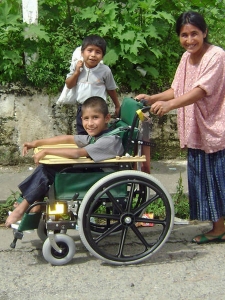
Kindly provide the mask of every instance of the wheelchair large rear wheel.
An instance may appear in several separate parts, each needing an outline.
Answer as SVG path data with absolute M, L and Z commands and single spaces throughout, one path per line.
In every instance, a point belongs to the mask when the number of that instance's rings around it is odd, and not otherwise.
M 173 226 L 174 214 L 173 202 L 169 194 L 158 180 L 152 176 L 143 172 L 130 170 L 131 171 L 121 171 L 110 174 L 96 182 L 88 191 L 85 196 L 80 207 L 78 217 L 78 226 L 81 239 L 86 248 L 96 257 L 108 263 L 117 265 L 138 263 L 150 257 L 163 246 L 169 237 Z M 104 230 L 97 235 L 93 230 L 93 223 L 96 227 L 103 226 Z M 154 213 L 154 218 L 146 219 L 142 212 L 150 212 Z M 110 207 L 110 214 L 106 209 Z

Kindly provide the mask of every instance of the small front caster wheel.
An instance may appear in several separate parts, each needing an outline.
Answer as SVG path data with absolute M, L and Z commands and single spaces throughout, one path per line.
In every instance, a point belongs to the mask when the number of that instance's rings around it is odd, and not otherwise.
M 46 261 L 53 265 L 58 265 L 58 266 L 67 264 L 68 262 L 72 260 L 76 251 L 75 247 L 75 243 L 73 239 L 69 236 L 68 235 L 59 233 L 60 234 L 55 234 L 55 241 L 59 248 L 62 249 L 62 253 L 58 252 L 51 246 L 50 240 L 48 237 L 45 241 L 42 249 L 43 255 Z

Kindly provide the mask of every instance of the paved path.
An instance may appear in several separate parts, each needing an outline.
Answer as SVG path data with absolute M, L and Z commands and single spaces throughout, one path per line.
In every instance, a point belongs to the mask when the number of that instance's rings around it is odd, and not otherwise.
M 191 300 L 195 299 L 218 300 L 224 299 L 224 278 L 225 274 L 224 261 L 225 257 L 224 244 L 209 244 L 200 246 L 190 243 L 191 237 L 209 228 L 209 223 L 199 225 L 175 225 L 172 233 L 168 241 L 161 250 L 156 253 L 152 258 L 139 265 L 125 266 L 117 266 L 107 265 L 90 255 L 81 243 L 77 231 L 71 233 L 76 243 L 77 252 L 72 260 L 68 265 L 60 266 L 52 266 L 43 259 L 42 252 L 42 244 L 35 233 L 26 233 L 22 241 L 18 241 L 15 250 L 9 247 L 12 240 L 12 229 L 0 228 L 0 268 L 1 272 L 0 289 L 0 300 L 38 300 L 42 299 L 47 300 L 57 299 L 100 300 L 126 300 L 130 299 L 145 300 Z

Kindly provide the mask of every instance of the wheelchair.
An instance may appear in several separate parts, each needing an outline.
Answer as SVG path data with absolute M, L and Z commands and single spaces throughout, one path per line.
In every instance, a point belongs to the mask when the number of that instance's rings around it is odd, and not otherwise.
M 50 188 L 48 198 L 42 202 L 37 202 L 30 206 L 24 215 L 17 230 L 14 229 L 14 239 L 10 248 L 15 248 L 17 239 L 22 239 L 24 230 L 37 229 L 38 235 L 43 242 L 42 252 L 46 261 L 53 265 L 64 265 L 71 261 L 76 251 L 74 239 L 68 235 L 69 229 L 78 230 L 81 241 L 90 253 L 104 262 L 115 265 L 137 264 L 149 258 L 163 246 L 169 238 L 174 223 L 174 206 L 170 195 L 160 182 L 151 175 L 140 171 L 140 165 L 146 159 L 141 154 L 141 146 L 148 143 L 141 140 L 140 125 L 150 108 L 132 98 L 124 98 L 121 105 L 120 116 L 111 126 L 110 134 L 116 134 L 121 136 L 124 147 L 124 156 L 95 163 L 90 158 L 67 159 L 54 156 L 46 156 L 40 163 L 47 164 L 66 164 L 66 168 L 56 174 L 54 183 Z M 151 218 L 146 218 L 146 212 L 153 213 L 156 206 L 161 212 L 160 216 L 149 214 Z M 40 213 L 29 213 L 35 205 L 41 205 L 42 209 Z M 76 145 L 59 145 L 59 147 L 73 147 Z M 38 151 L 45 146 L 34 150 Z

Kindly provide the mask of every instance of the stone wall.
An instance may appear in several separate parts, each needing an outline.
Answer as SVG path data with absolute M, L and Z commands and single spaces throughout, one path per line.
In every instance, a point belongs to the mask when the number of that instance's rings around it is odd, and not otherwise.
M 10 88 L 0 88 L 0 165 L 13 165 L 31 161 L 31 155 L 26 158 L 21 158 L 21 151 L 23 142 L 63 134 L 75 134 L 75 120 L 76 106 L 63 105 L 59 106 L 55 104 L 58 96 L 50 96 L 40 92 L 30 89 L 26 89 L 19 87 L 14 87 Z M 151 156 L 156 159 L 173 158 L 180 156 L 180 149 L 177 135 L 176 116 L 176 112 L 173 112 L 161 118 L 154 117 L 151 138 L 155 145 L 151 150 Z M 119 96 L 121 100 L 125 97 L 135 96 L 131 94 L 127 94 Z M 111 113 L 113 111 L 113 106 L 109 104 Z

